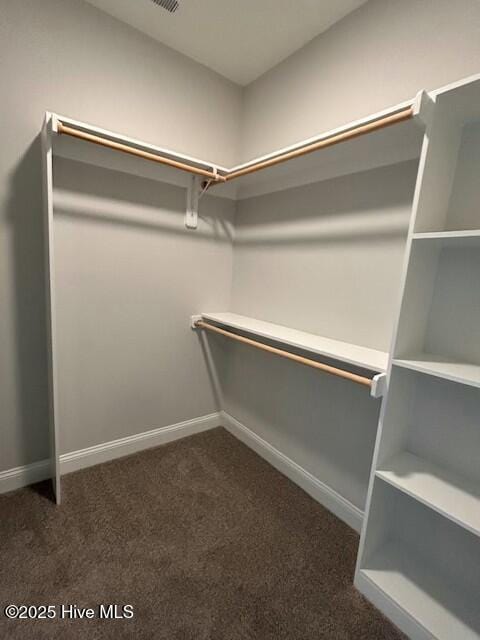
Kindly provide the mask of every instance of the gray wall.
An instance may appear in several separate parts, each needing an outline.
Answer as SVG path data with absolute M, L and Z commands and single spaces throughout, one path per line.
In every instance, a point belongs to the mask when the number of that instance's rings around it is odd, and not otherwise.
M 241 156 L 243 161 L 285 146 L 411 98 L 420 88 L 433 89 L 480 71 L 480 3 L 475 0 L 370 0 L 246 88 L 244 98 L 242 147 Z
M 142 139 L 220 163 L 235 162 L 241 102 L 240 89 L 214 73 L 163 46 L 79 0 L 0 0 L 0 57 L 2 149 L 0 159 L 0 471 L 46 457 L 47 421 L 44 285 L 42 232 L 40 147 L 38 137 L 45 109 L 52 110 Z M 192 381 L 200 366 L 197 355 L 191 374 L 173 376 L 177 394 L 162 400 L 162 411 L 153 420 L 153 387 L 160 388 L 156 381 L 148 380 L 141 392 L 133 378 L 141 373 L 138 358 L 147 353 L 146 341 L 153 347 L 142 374 L 158 375 L 160 366 L 170 366 L 173 355 L 165 356 L 163 365 L 152 362 L 160 356 L 162 347 L 156 344 L 162 325 L 150 323 L 158 317 L 158 304 L 163 303 L 162 322 L 172 325 L 188 306 L 178 300 L 174 313 L 169 313 L 174 297 L 186 295 L 187 280 L 182 253 L 191 260 L 208 252 L 205 238 L 193 245 L 191 237 L 177 232 L 183 221 L 178 211 L 183 196 L 159 185 L 145 187 L 152 202 L 140 201 L 149 207 L 160 205 L 172 214 L 162 213 L 155 225 L 168 216 L 177 230 L 165 236 L 152 229 L 150 242 L 167 249 L 171 259 L 167 273 L 147 274 L 146 263 L 153 270 L 153 256 L 162 257 L 144 236 L 148 228 L 130 224 L 97 223 L 84 217 L 61 220 L 59 231 L 76 258 L 69 267 L 64 247 L 59 247 L 67 273 L 73 277 L 82 264 L 69 234 L 78 232 L 79 247 L 92 244 L 92 265 L 99 267 L 102 251 L 104 279 L 122 246 L 131 248 L 130 256 L 140 255 L 140 265 L 120 263 L 114 273 L 125 279 L 125 303 L 135 299 L 153 309 L 150 320 L 146 317 L 135 358 L 131 322 L 140 315 L 136 309 L 118 311 L 111 335 L 119 342 L 125 337 L 132 362 L 128 380 L 133 386 L 126 420 L 119 416 L 119 406 L 106 407 L 107 396 L 95 397 L 91 413 L 87 406 L 79 415 L 85 432 L 76 439 L 69 433 L 65 446 L 85 446 L 136 430 L 141 431 L 210 411 L 214 405 L 204 382 L 189 392 L 199 394 L 198 404 L 185 400 L 180 380 Z M 102 317 L 110 321 L 121 296 L 121 280 L 116 280 L 104 290 L 105 299 L 95 325 L 104 335 L 109 333 Z M 108 375 L 110 368 L 103 369 L 101 350 L 97 356 L 87 351 L 93 358 L 88 364 L 84 361 L 72 372 L 83 377 L 86 386 L 98 381 L 96 368 Z M 129 184 L 137 195 L 144 189 L 118 176 L 119 193 L 113 191 L 114 178 L 107 179 L 107 212 L 126 195 L 121 183 Z M 71 291 L 91 307 L 93 299 L 89 295 L 93 274 L 85 274 Z M 104 436 L 92 427 L 95 416 L 118 420 Z M 185 334 L 173 335 L 170 327 L 168 337 L 178 339 L 179 354 L 187 363 L 194 346 L 183 347 Z M 62 355 L 62 362 L 69 367 L 76 344 L 72 343 Z M 158 302 L 153 300 L 153 278 L 166 278 L 157 284 L 162 294 Z M 218 250 L 226 264 L 225 248 L 210 241 L 214 256 Z M 127 205 L 129 220 L 139 211 L 130 201 Z M 106 378 L 104 393 L 111 393 L 113 383 Z M 111 364 L 121 366 L 123 356 L 119 353 Z M 219 283 L 218 297 L 225 296 L 224 283 Z M 92 190 L 101 188 L 93 179 L 89 181 Z M 173 398 L 178 399 L 176 413 L 172 408 Z M 188 318 L 182 315 L 182 330 Z M 176 252 L 170 246 L 175 238 Z M 132 290 L 134 276 L 139 278 Z M 208 298 L 208 286 L 202 293 Z
M 57 174 L 60 365 L 69 374 L 61 379 L 61 416 L 66 425 L 63 452 L 203 414 L 217 407 L 197 338 L 185 327 L 189 313 L 202 308 L 233 310 L 361 344 L 386 348 L 389 340 L 414 173 L 413 163 L 242 202 L 237 227 L 233 304 L 228 303 L 231 262 L 228 227 L 220 225 L 220 218 L 234 219 L 231 203 L 209 198 L 201 204 L 206 219 L 197 235 L 183 231 L 183 192 L 178 188 L 59 160 L 55 167 Z M 0 0 L 0 30 L 2 145 L 0 165 L 0 471 L 46 457 L 47 413 L 39 129 L 46 108 L 164 146 L 227 165 L 290 143 L 411 97 L 420 87 L 432 88 L 480 70 L 480 4 L 475 0 L 372 0 L 244 90 L 78 0 Z M 246 350 L 211 340 L 228 411 L 358 506 L 363 507 L 379 406 L 361 389 Z
M 398 291 L 401 265 L 416 164 L 412 163 L 255 198 L 240 204 L 236 218 L 233 311 L 342 339 L 382 349 L 388 348 Z M 421 88 L 432 89 L 480 71 L 480 3 L 475 0 L 371 0 L 246 88 L 244 94 L 241 158 L 245 161 L 408 99 Z M 362 389 L 309 371 L 235 345 L 227 362 L 223 393 L 227 410 L 244 424 L 360 508 L 364 507 L 379 407 Z
M 260 319 L 275 322 L 332 338 L 388 351 L 398 296 L 399 281 L 416 173 L 416 160 L 248 199 L 238 203 L 236 219 L 232 311 Z
M 191 331 L 189 320 L 192 313 L 211 308 L 229 308 L 232 272 L 232 227 L 235 202 L 208 196 L 201 201 L 199 226 L 195 232 L 184 228 L 185 189 L 64 159 L 54 162 L 55 190 L 56 295 L 59 383 L 59 418 L 62 452 L 68 452 L 211 413 L 220 410 L 209 379 L 207 363 L 196 332 Z
M 352 343 L 388 351 L 398 299 L 403 256 L 416 175 L 416 160 L 253 198 L 239 203 L 236 216 L 232 311 Z M 380 404 L 371 398 L 365 388 L 240 346 L 230 347 L 223 384 L 223 393 L 226 410 L 261 437 L 362 510 L 364 506 Z
M 366 388 L 262 352 L 240 345 L 227 344 L 226 349 L 226 370 L 222 379 L 222 393 L 225 410 L 260 437 L 360 509 L 364 509 L 370 469 L 376 434 L 380 402 L 371 398 Z

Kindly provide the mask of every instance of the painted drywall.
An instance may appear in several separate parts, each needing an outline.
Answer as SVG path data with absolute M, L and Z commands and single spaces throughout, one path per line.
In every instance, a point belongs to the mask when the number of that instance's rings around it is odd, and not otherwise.
M 379 401 L 371 398 L 366 388 L 332 376 L 323 375 L 314 370 L 242 345 L 229 343 L 226 348 L 226 365 L 221 384 L 223 404 L 227 412 L 254 433 L 363 512 L 365 502 L 380 405 Z
M 236 219 L 232 311 L 237 313 L 315 333 L 336 339 L 386 351 L 389 346 L 398 297 L 398 288 L 416 173 L 416 160 L 402 163 L 244 200 L 238 203 Z
M 163 46 L 79 0 L 0 0 L 0 30 L 2 151 L 0 161 L 0 471 L 46 458 L 48 452 L 45 325 L 40 146 L 38 137 L 44 112 L 48 109 L 129 135 L 220 163 L 232 163 L 235 159 L 241 102 L 239 88 L 214 73 Z M 150 264 L 155 251 L 133 223 L 123 227 L 71 219 L 69 223 L 98 250 L 108 226 L 113 246 L 105 245 L 105 269 L 112 269 L 107 259 L 115 257 L 116 243 L 131 246 L 131 257 L 146 250 L 145 260 L 137 267 L 132 263 L 131 277 L 127 277 L 126 257 L 115 273 L 125 278 L 125 301 L 137 295 L 137 300 L 153 306 L 152 274 L 143 274 L 147 293 L 142 299 L 142 264 Z M 130 393 L 129 424 L 119 418 L 119 427 L 110 426 L 120 434 L 168 424 L 173 417 L 172 397 L 165 401 L 165 411 L 152 418 L 154 380 L 146 380 L 143 394 L 133 382 L 134 373 L 139 374 L 138 360 L 133 359 L 130 379 L 138 397 Z M 183 265 L 183 252 L 193 261 L 197 252 L 181 234 L 151 232 L 151 243 L 169 242 L 171 260 L 162 285 L 163 321 L 170 326 L 179 313 L 168 315 L 173 298 L 187 293 L 177 272 Z M 211 396 L 202 381 L 199 388 L 176 388 L 178 420 L 199 415 L 211 406 Z M 157 216 L 173 218 L 180 226 L 180 193 L 173 195 L 167 187 L 165 209 L 172 208 L 172 213 Z M 77 427 L 87 431 L 78 438 L 85 445 L 108 439 L 87 422 Z M 118 323 L 124 322 L 130 336 L 113 327 L 118 349 L 122 351 L 122 338 L 133 340 L 131 323 L 119 313 Z M 145 319 L 144 330 L 150 329 L 151 359 L 159 355 L 155 343 L 162 330 Z M 193 372 L 198 372 L 199 363 L 191 342 L 186 350 L 179 344 L 179 351 L 188 363 L 190 354 L 196 363 L 188 379 L 193 385 Z M 95 357 L 81 375 L 99 381 L 94 371 L 103 364 Z M 145 188 L 158 206 L 163 188 Z M 104 306 L 96 324 L 99 331 L 109 333 L 102 319 L 107 313 Z M 75 293 L 90 306 L 88 291 L 78 285 Z M 198 406 L 184 398 L 199 391 Z M 151 362 L 145 365 L 145 374 L 159 373 Z M 66 220 L 61 228 L 61 239 L 69 240 Z M 185 337 L 169 329 L 169 337 L 182 342 Z M 205 238 L 196 245 L 200 256 L 207 246 Z M 112 285 L 119 297 L 122 280 L 116 280 Z M 131 204 L 123 204 L 132 214 L 139 211 Z M 74 436 L 68 436 L 67 446 L 76 446 Z M 117 175 L 119 189 L 127 178 Z M 111 415 L 104 407 L 105 415 L 119 417 L 113 407 Z M 186 306 L 182 327 L 189 321 Z M 134 276 L 140 277 L 133 293 Z M 137 354 L 147 350 L 143 342 Z M 125 345 L 130 354 L 135 345 Z M 175 238 L 176 252 L 170 247 Z M 121 364 L 120 354 L 113 362 Z M 112 382 L 105 381 L 107 392 Z M 118 200 L 126 191 L 119 190 Z M 132 186 L 138 195 L 140 188 Z
M 403 254 L 415 176 L 415 163 L 407 163 L 245 200 L 239 204 L 237 215 L 232 311 L 384 350 L 389 347 L 398 297 Z M 278 149 L 413 97 L 421 88 L 432 89 L 480 71 L 480 3 L 470 0 L 453 3 L 443 0 L 371 0 L 246 88 L 244 94 L 241 161 Z M 359 508 L 364 508 L 380 404 L 369 397 L 365 390 L 239 346 L 231 346 L 222 388 L 226 410 L 251 430 Z
M 235 220 L 234 270 L 231 308 L 233 312 L 385 351 L 389 349 L 393 324 L 399 300 L 399 287 L 418 161 L 409 161 L 257 197 L 238 202 Z M 231 346 L 221 387 L 225 410 L 266 441 L 360 509 L 364 509 L 380 403 L 371 398 L 365 388 L 241 346 Z
M 0 50 L 2 87 L 3 152 L 0 156 L 0 376 L 0 470 L 47 457 L 46 415 L 47 411 L 39 132 L 43 111 L 50 109 L 174 149 L 227 165 L 296 141 L 410 97 L 421 87 L 432 88 L 477 71 L 480 56 L 479 5 L 472 0 L 452 4 L 442 0 L 372 0 L 246 89 L 242 108 L 241 89 L 78 0 L 0 0 Z M 62 181 L 57 187 L 59 254 L 60 364 L 69 375 L 61 381 L 61 416 L 65 426 L 64 452 L 209 412 L 218 402 L 206 378 L 204 355 L 183 323 L 193 307 L 232 310 L 381 348 L 387 344 L 406 223 L 406 191 L 414 169 L 404 168 L 399 185 L 391 184 L 394 202 L 369 175 L 346 178 L 243 203 L 239 218 L 233 305 L 228 304 L 225 279 L 214 271 L 215 290 L 205 283 L 205 275 L 217 259 L 227 275 L 230 259 L 220 217 L 233 218 L 227 202 L 206 201 L 204 212 L 217 225 L 216 237 L 206 226 L 196 240 L 181 229 L 181 191 L 124 175 L 76 167 L 68 163 L 55 165 Z M 375 434 L 378 405 L 362 390 L 340 381 L 314 377 L 294 365 L 274 363 L 270 358 L 211 341 L 227 411 L 362 509 Z M 152 266 L 168 255 L 167 279 L 160 279 Z M 190 265 L 205 260 L 208 270 L 198 269 L 198 281 Z M 364 199 L 365 212 L 356 209 L 352 194 Z M 139 265 L 129 265 L 128 255 L 140 255 Z M 365 191 L 363 183 L 379 194 L 376 200 Z M 339 185 L 347 191 L 336 206 Z M 143 334 L 131 332 L 137 322 Z
M 401 0 L 371 0 L 251 84 L 245 89 L 243 115 L 241 156 L 243 161 L 288 145 L 411 98 L 421 89 L 434 89 L 480 71 L 480 3 L 476 0 Z
M 58 357 L 58 389 L 62 452 L 69 452 L 162 426 L 208 414 L 218 410 L 197 333 L 191 330 L 189 320 L 191 314 L 205 308 L 227 308 L 229 304 L 232 270 L 232 246 L 231 239 L 234 201 L 206 196 L 201 202 L 199 227 L 195 232 L 184 229 L 185 189 L 64 159 L 57 159 L 54 164 L 55 187 L 54 194 L 56 260 L 55 266 Z

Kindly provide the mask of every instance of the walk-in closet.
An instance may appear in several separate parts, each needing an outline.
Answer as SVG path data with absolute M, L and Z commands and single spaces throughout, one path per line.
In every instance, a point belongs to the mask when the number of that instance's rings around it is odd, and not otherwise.
M 0 0 L 4 141 L 0 157 L 2 356 L 0 473 L 0 634 L 6 638 L 140 638 L 200 640 L 254 639 L 475 640 L 480 638 L 480 210 L 480 6 L 472 0 L 453 6 L 444 0 L 359 0 L 244 3 L 182 0 Z

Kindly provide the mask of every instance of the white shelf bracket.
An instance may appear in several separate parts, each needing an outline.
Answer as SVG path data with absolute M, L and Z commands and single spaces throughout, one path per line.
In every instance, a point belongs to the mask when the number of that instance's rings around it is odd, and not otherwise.
M 387 373 L 379 373 L 373 377 L 370 395 L 374 398 L 379 398 L 385 394 L 386 388 Z
M 190 318 L 190 326 L 192 330 L 196 330 L 197 329 L 196 324 L 198 321 L 202 320 L 202 316 L 200 315 L 192 315 Z
M 414 119 L 422 128 L 426 128 L 430 125 L 433 115 L 434 105 L 434 101 L 425 90 L 420 90 L 417 94 L 413 103 L 413 115 Z
M 51 123 L 51 132 L 57 134 L 58 132 L 58 119 L 56 115 L 54 114 L 48 114 L 50 115 Z
M 185 225 L 186 229 L 196 229 L 198 225 L 198 207 L 200 196 L 202 190 L 201 185 L 201 176 L 191 175 L 187 189 Z

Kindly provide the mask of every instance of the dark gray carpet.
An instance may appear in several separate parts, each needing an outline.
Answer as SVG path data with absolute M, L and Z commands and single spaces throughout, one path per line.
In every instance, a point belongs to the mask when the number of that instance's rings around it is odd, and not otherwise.
M 279 640 L 283 639 L 396 640 L 403 638 L 351 585 L 359 536 L 221 428 L 122 459 L 71 474 L 63 478 L 64 504 L 58 509 L 47 499 L 47 482 L 0 497 L 0 637 L 10 640 L 136 638 L 158 640 Z M 2 608 L 7 604 L 74 604 L 80 607 L 95 607 L 101 603 L 131 604 L 134 608 L 133 620 L 5 620 Z

